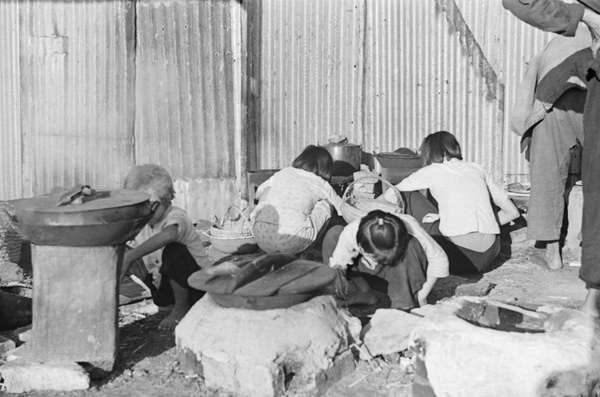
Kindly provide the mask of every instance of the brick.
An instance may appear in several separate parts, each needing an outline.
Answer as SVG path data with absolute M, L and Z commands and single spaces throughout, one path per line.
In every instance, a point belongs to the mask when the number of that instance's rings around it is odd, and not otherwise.
M 407 349 L 408 345 L 408 339 L 413 329 L 422 321 L 422 317 L 416 315 L 393 309 L 378 309 L 374 314 L 369 323 L 369 330 L 364 334 L 363 342 L 369 353 L 373 356 L 384 355 L 403 351 Z
M 488 282 L 479 282 L 474 284 L 463 284 L 456 287 L 455 292 L 455 296 L 467 296 L 482 297 L 487 296 L 496 285 L 496 284 Z

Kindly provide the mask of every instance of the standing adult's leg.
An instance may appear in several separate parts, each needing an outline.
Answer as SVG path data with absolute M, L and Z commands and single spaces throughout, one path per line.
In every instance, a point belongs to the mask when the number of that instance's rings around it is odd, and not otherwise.
M 552 110 L 546 114 L 545 118 L 539 123 L 534 128 L 530 150 L 530 167 L 531 187 L 527 219 L 528 223 L 528 237 L 534 240 L 546 242 L 546 249 L 543 257 L 537 259 L 552 269 L 562 269 L 562 261 L 560 255 L 559 239 L 563 222 L 565 203 L 565 189 L 571 157 L 571 148 L 579 142 L 583 142 L 583 114 L 586 92 L 578 89 L 571 89 L 563 94 L 555 103 Z
M 583 207 L 582 236 L 582 265 L 578 276 L 586 283 L 588 293 L 582 309 L 591 315 L 598 316 L 597 300 L 600 293 L 600 174 L 600 82 L 599 77 L 600 69 L 598 56 L 594 63 L 596 70 L 589 69 L 595 73 L 588 83 L 588 92 L 584 119 L 585 139 L 582 156 L 582 186 L 584 202 Z

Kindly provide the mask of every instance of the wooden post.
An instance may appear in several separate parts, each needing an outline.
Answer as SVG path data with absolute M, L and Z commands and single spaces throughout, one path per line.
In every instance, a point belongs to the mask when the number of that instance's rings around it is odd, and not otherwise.
M 118 266 L 123 257 L 124 246 L 79 247 L 45 246 L 32 244 L 33 290 L 32 354 L 39 361 L 60 360 L 89 363 L 96 367 L 106 371 L 111 371 L 116 357 L 118 324 Z

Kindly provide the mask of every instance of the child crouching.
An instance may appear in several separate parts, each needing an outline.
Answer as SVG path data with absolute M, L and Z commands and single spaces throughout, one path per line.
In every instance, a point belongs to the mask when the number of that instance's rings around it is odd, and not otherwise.
M 387 300 L 382 306 L 403 310 L 407 310 L 427 304 L 427 297 L 438 278 L 446 277 L 449 273 L 447 256 L 438 244 L 426 233 L 412 216 L 403 214 L 397 216 L 376 209 L 360 219 L 353 221 L 344 228 L 336 226 L 327 231 L 323 244 L 323 257 L 327 265 L 338 270 L 338 278 L 336 282 L 336 295 L 350 305 L 365 305 L 372 306 L 378 304 L 380 296 L 385 296 Z
M 173 330 L 194 303 L 202 296 L 203 292 L 190 287 L 187 280 L 191 274 L 210 265 L 207 254 L 190 218 L 183 209 L 171 205 L 174 194 L 173 183 L 170 175 L 163 167 L 153 164 L 145 164 L 133 168 L 125 178 L 124 188 L 146 192 L 150 195 L 150 201 L 159 203 L 154 214 L 148 223 L 139 233 L 132 244 L 133 248 L 125 253 L 121 273 L 121 278 L 126 275 L 132 263 L 141 258 L 153 279 L 151 285 L 153 302 L 160 307 L 173 305 L 172 311 L 159 325 L 160 330 Z

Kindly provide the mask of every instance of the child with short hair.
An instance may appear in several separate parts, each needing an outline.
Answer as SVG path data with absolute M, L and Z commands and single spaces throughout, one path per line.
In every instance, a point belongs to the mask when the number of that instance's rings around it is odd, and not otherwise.
M 476 273 L 486 271 L 500 252 L 500 226 L 520 217 L 520 213 L 505 191 L 480 164 L 463 160 L 460 146 L 454 135 L 446 131 L 439 131 L 426 137 L 421 146 L 421 156 L 425 165 L 395 186 L 402 192 L 411 192 L 427 189 L 437 203 L 437 207 L 418 192 L 405 196 L 406 212 L 412 215 L 421 222 L 423 226 L 446 252 L 450 260 L 450 271 L 454 274 Z M 395 202 L 396 197 L 388 190 L 383 197 L 390 202 Z M 500 209 L 496 212 L 491 201 Z
M 331 267 L 339 270 L 336 285 L 336 295 L 346 301 L 349 306 L 358 304 L 375 305 L 379 300 L 375 291 L 390 299 L 385 306 L 402 310 L 407 310 L 427 304 L 427 298 L 437 279 L 448 276 L 448 259 L 441 247 L 426 233 L 412 216 L 403 214 L 397 216 L 380 210 L 370 211 L 366 216 L 352 222 L 345 227 L 335 226 L 328 231 L 323 241 L 323 256 L 325 263 Z
M 204 294 L 190 287 L 187 280 L 191 274 L 203 268 L 211 267 L 200 237 L 187 213 L 182 209 L 171 205 L 174 195 L 173 182 L 169 173 L 161 166 L 154 164 L 145 164 L 134 167 L 127 175 L 124 182 L 124 188 L 146 192 L 150 195 L 150 201 L 159 203 L 151 219 L 135 238 L 133 248 L 125 253 L 122 266 L 121 277 L 125 276 L 133 262 L 142 258 L 147 269 L 153 276 L 155 282 L 151 286 L 153 301 L 158 306 L 173 306 L 171 313 L 158 325 L 160 330 L 173 330 L 194 303 Z
M 332 215 L 332 205 L 340 215 L 342 200 L 329 183 L 333 168 L 333 159 L 330 153 L 324 148 L 309 144 L 293 162 L 291 167 L 284 168 L 260 185 L 256 193 L 259 203 L 250 216 L 252 224 L 253 234 L 260 248 L 268 253 L 277 252 L 292 254 L 298 254 L 307 249 L 321 237 Z

